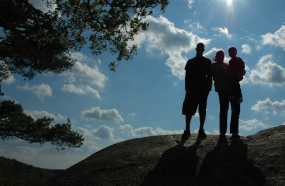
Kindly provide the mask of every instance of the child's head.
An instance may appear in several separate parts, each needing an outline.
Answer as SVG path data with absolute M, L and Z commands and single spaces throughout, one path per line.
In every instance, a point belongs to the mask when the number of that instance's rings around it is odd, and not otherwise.
M 218 63 L 223 63 L 224 59 L 224 52 L 221 50 L 217 52 L 214 58 L 214 62 L 215 61 Z
M 234 47 L 230 47 L 228 50 L 229 56 L 232 58 L 236 57 L 237 53 L 237 49 Z

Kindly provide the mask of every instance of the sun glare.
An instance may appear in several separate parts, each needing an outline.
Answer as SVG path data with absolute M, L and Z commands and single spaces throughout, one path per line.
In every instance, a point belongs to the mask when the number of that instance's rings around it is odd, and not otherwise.
M 226 0 L 228 5 L 232 4 L 232 0 Z

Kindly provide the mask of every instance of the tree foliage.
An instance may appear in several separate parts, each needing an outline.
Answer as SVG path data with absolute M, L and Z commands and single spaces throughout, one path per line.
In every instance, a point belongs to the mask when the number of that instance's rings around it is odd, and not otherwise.
M 54 119 L 45 117 L 35 120 L 30 116 L 29 116 L 24 113 L 21 105 L 9 100 L 10 101 L 2 101 L 0 104 L 0 135 L 3 140 L 15 137 L 22 139 L 31 143 L 38 143 L 42 145 L 46 142 L 49 142 L 54 145 L 58 146 L 57 150 L 63 150 L 67 147 L 81 147 L 83 143 L 84 139 L 82 134 L 77 133 L 76 131 L 72 130 L 70 121 L 68 119 L 67 123 L 59 124 L 60 123 L 55 124 L 53 123 Z
M 98 55 L 105 51 L 109 51 L 113 54 L 117 54 L 117 62 L 123 60 L 130 60 L 136 52 L 137 48 L 136 45 L 129 46 L 128 42 L 134 39 L 134 36 L 148 28 L 148 24 L 142 20 L 147 16 L 151 15 L 154 8 L 160 6 L 160 10 L 164 12 L 169 0 L 45 0 L 47 6 L 56 6 L 55 11 L 44 12 L 36 8 L 26 0 L 0 0 L 0 26 L 3 30 L 0 30 L 0 61 L 3 60 L 11 72 L 19 74 L 31 79 L 38 73 L 45 73 L 49 72 L 56 73 L 60 73 L 68 69 L 76 62 L 68 55 L 70 50 L 79 50 L 88 43 L 91 50 L 94 55 Z M 110 62 L 110 70 L 115 71 L 116 62 Z
M 44 13 L 36 8 L 25 0 L 0 0 L 1 5 L 0 12 L 0 25 L 3 29 L 0 38 L 0 60 L 2 59 L 9 68 L 11 72 L 20 74 L 30 79 L 34 77 L 36 73 L 48 73 L 46 72 L 60 73 L 68 69 L 73 65 L 74 61 L 67 55 L 69 51 L 68 38 L 63 34 L 67 31 L 63 32 L 64 27 L 59 27 L 55 24 L 60 24 L 61 21 L 56 14 L 48 13 Z

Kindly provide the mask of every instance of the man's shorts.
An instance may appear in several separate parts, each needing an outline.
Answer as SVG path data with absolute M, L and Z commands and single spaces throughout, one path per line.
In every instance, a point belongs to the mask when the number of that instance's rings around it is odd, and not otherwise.
M 201 91 L 186 91 L 185 99 L 184 100 L 182 110 L 182 114 L 185 115 L 195 115 L 197 109 L 199 104 L 199 114 L 203 114 L 206 115 L 207 100 L 209 92 L 210 91 L 203 90 L 199 90 Z

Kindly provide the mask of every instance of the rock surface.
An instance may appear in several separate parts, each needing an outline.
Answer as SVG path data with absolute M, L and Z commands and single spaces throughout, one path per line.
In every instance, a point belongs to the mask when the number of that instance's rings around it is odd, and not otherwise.
M 114 185 L 131 186 L 139 185 L 144 186 L 206 186 L 260 186 L 264 185 L 269 186 L 285 186 L 285 126 L 283 125 L 261 131 L 254 135 L 243 137 L 237 141 L 231 141 L 227 135 L 227 140 L 219 140 L 218 135 L 208 135 L 204 141 L 197 138 L 197 134 L 192 134 L 190 138 L 184 143 L 177 143 L 182 135 L 170 135 L 156 136 L 133 139 L 115 144 L 95 153 L 87 158 L 67 169 L 57 176 L 47 182 L 47 185 L 87 185 L 110 186 Z

